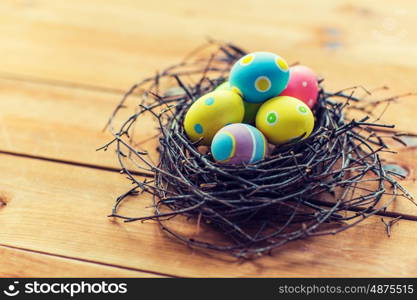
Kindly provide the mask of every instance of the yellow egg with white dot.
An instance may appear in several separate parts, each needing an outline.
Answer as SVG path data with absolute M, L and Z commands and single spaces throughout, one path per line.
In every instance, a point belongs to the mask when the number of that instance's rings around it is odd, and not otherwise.
M 287 96 L 279 96 L 270 99 L 261 105 L 256 117 L 256 127 L 263 133 L 270 143 L 277 145 L 288 143 L 295 140 L 307 138 L 313 130 L 314 126 L 314 115 L 308 106 L 303 102 L 295 98 Z
M 216 90 L 205 95 L 196 100 L 190 107 L 186 114 L 184 121 L 184 128 L 187 135 L 192 142 L 198 142 L 202 145 L 210 145 L 213 138 L 217 131 L 229 124 L 238 123 L 242 122 L 244 115 L 244 107 L 243 100 L 239 94 L 228 90 Z

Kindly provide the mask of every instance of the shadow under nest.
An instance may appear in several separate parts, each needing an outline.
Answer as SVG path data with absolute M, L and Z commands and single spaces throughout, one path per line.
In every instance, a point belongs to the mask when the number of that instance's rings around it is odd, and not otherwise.
M 307 237 L 338 233 L 385 209 L 399 196 L 413 200 L 411 195 L 393 178 L 401 175 L 385 169 L 379 153 L 388 150 L 386 139 L 398 140 L 392 126 L 370 122 L 370 116 L 356 121 L 345 116 L 350 110 L 372 111 L 375 106 L 389 104 L 395 97 L 378 101 L 367 101 L 354 96 L 355 87 L 334 93 L 326 92 L 321 85 L 318 102 L 313 110 L 316 119 L 314 132 L 306 139 L 275 147 L 268 158 L 255 164 L 228 166 L 219 164 L 214 161 L 208 149 L 190 142 L 186 135 L 182 124 L 187 110 L 194 101 L 226 80 L 233 63 L 247 53 L 234 45 L 210 42 L 192 53 L 182 62 L 136 84 L 128 91 L 114 111 L 107 125 L 115 138 L 100 149 L 106 150 L 111 146 L 115 146 L 122 172 L 133 183 L 132 188 L 117 199 L 110 217 L 123 218 L 126 222 L 156 220 L 164 231 L 191 246 L 220 251 L 242 258 L 252 258 L 266 254 L 288 242 Z M 154 213 L 146 216 L 130 217 L 119 214 L 118 209 L 126 198 L 147 192 L 152 196 Z M 151 158 L 156 149 L 140 149 L 141 145 L 134 138 L 138 136 L 151 136 L 158 141 L 158 158 Z M 171 220 L 179 216 L 188 218 L 188 226 L 199 229 L 190 233 L 182 233 Z M 131 115 L 120 123 L 115 121 L 122 110 L 129 109 L 128 101 L 133 102 Z M 213 231 L 217 234 L 216 238 L 199 238 L 199 233 Z M 156 128 L 151 128 L 148 121 L 152 117 Z

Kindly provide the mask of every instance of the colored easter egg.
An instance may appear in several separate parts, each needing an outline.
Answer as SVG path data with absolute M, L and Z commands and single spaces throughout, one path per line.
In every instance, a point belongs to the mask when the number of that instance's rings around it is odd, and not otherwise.
M 309 107 L 302 101 L 292 97 L 286 96 L 278 96 L 266 101 L 260 108 L 256 117 L 256 127 L 263 133 L 270 143 L 277 145 L 290 142 L 302 137 L 305 138 L 310 135 L 314 127 L 314 117 Z
M 286 88 L 289 78 L 289 68 L 285 60 L 278 55 L 268 52 L 255 52 L 246 55 L 237 61 L 233 66 L 230 73 L 230 85 L 242 95 L 245 101 L 255 103 L 260 103 L 278 95 Z
M 200 144 L 205 145 L 210 145 L 212 139 L 216 132 L 226 125 L 232 123 L 239 123 L 243 120 L 244 112 L 244 107 L 242 98 L 238 94 L 231 91 L 223 90 L 211 92 L 201 97 L 192 104 L 186 114 L 184 121 L 184 128 L 187 135 L 192 142 L 200 141 Z
M 226 81 L 224 82 L 219 85 L 214 89 L 215 91 L 222 90 L 231 90 L 230 82 L 228 81 Z
M 255 120 L 257 112 L 262 103 L 253 103 L 245 101 L 243 102 L 245 111 L 243 121 L 241 122 L 245 123 L 250 124 L 255 124 Z M 238 93 L 240 92 L 236 89 L 233 89 L 230 85 L 230 81 L 226 81 L 221 84 L 215 88 L 215 91 L 220 90 L 231 90 Z
M 244 118 L 242 122 L 248 124 L 255 124 L 256 116 L 259 109 L 262 104 L 263 103 L 253 103 L 245 101 L 243 101 L 244 105 L 245 112 L 244 114 Z
M 250 125 L 241 123 L 237 123 L 228 125 L 219 130 L 214 137 L 211 146 L 211 150 L 213 157 L 217 162 L 225 164 L 231 164 L 254 163 L 264 159 L 267 154 L 267 142 L 263 134 L 256 128 Z
M 311 108 L 314 106 L 317 101 L 319 87 L 318 86 L 317 75 L 309 68 L 305 66 L 299 65 L 290 68 L 290 76 L 288 84 L 285 90 L 281 92 L 280 96 L 289 96 L 297 98 L 305 103 Z

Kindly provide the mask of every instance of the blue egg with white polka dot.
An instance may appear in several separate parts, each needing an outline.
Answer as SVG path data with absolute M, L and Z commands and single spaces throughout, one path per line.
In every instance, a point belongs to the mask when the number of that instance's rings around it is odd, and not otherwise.
M 261 103 L 280 94 L 287 86 L 290 74 L 288 65 L 283 58 L 276 54 L 268 52 L 254 52 L 244 56 L 235 63 L 232 67 L 229 80 L 231 87 L 242 95 L 245 101 L 255 103 Z

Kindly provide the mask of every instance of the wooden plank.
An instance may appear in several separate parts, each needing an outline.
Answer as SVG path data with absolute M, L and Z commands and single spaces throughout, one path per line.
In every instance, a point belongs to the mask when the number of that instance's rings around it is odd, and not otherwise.
M 119 164 L 113 148 L 107 151 L 96 152 L 95 149 L 107 142 L 111 139 L 111 134 L 101 131 L 113 108 L 119 100 L 119 95 L 101 92 L 67 88 L 9 80 L 0 80 L 2 91 L 0 95 L 0 151 L 4 151 L 80 164 L 106 168 L 119 169 Z M 417 165 L 414 158 L 417 154 L 417 147 L 403 147 L 397 143 L 393 143 L 393 147 L 398 150 L 398 155 L 385 154 L 388 163 L 399 163 L 402 167 L 407 168 L 409 173 L 406 179 L 400 181 L 412 194 L 417 195 L 416 169 Z M 157 156 L 156 150 L 157 140 L 149 139 L 153 134 L 154 122 L 150 117 L 140 121 L 140 127 L 136 131 L 135 141 L 138 141 L 140 149 L 147 149 L 156 162 Z M 410 201 L 399 201 L 392 210 L 398 213 L 417 216 L 417 209 Z M 128 104 L 128 108 L 122 110 L 118 120 L 125 120 L 132 113 L 135 100 L 133 98 Z
M 4 1 L 0 3 L 2 43 L 0 53 L 5 59 L 0 66 L 0 72 L 17 74 L 23 78 L 32 77 L 53 81 L 70 82 L 125 91 L 130 84 L 178 60 L 192 48 L 203 42 L 202 36 L 210 35 L 216 38 L 233 41 L 251 50 L 266 49 L 279 52 L 291 62 L 300 61 L 309 65 L 326 78 L 325 86 L 333 90 L 360 84 L 371 88 L 389 85 L 392 90 L 374 96 L 383 97 L 415 90 L 412 79 L 417 75 L 413 49 L 414 40 L 407 38 L 416 34 L 412 12 L 417 10 L 413 2 L 401 2 L 401 10 L 397 4 L 372 5 L 372 1 L 323 1 L 319 4 L 303 3 L 306 13 L 301 15 L 293 14 L 301 2 L 297 1 L 282 2 L 268 1 L 263 5 L 271 8 L 265 11 L 262 6 L 245 1 L 236 5 L 233 1 L 216 3 L 208 7 L 202 6 L 196 2 L 182 1 L 173 5 L 169 2 L 141 3 L 134 1 L 74 1 L 60 2 L 49 0 L 34 1 Z M 100 130 L 119 99 L 120 95 L 88 91 L 53 88 L 47 85 L 34 85 L 1 80 L 0 115 L 2 126 L 0 130 L 0 150 L 117 169 L 118 165 L 112 154 L 96 154 L 92 151 L 109 139 Z M 396 124 L 399 130 L 417 132 L 413 123 L 417 104 L 416 97 L 410 97 L 391 106 L 381 121 Z M 160 47 L 161 41 L 176 40 L 168 47 Z M 141 145 L 149 150 L 155 149 L 155 143 Z M 218 14 L 234 11 L 222 19 Z M 148 28 L 154 28 L 158 34 L 149 34 Z M 324 13 L 329 18 L 321 18 Z
M 121 95 L 102 92 L 64 88 L 48 85 L 36 84 L 10 80 L 0 80 L 1 91 L 0 96 L 0 151 L 10 152 L 100 167 L 119 169 L 119 165 L 113 149 L 107 152 L 95 150 L 112 139 L 108 131 L 102 131 L 111 113 L 121 98 Z M 145 128 L 136 130 L 138 136 L 137 141 L 141 142 L 141 146 L 151 149 L 155 149 L 155 140 L 146 141 L 153 131 L 153 125 L 148 117 L 147 122 L 143 121 Z M 120 120 L 127 119 L 133 110 L 121 110 Z
M 154 223 L 125 223 L 110 220 L 105 217 L 109 212 L 115 196 L 126 190 L 130 185 L 119 174 L 79 167 L 11 156 L 0 155 L 0 183 L 3 202 L 8 203 L 0 208 L 0 240 L 5 245 L 40 251 L 97 262 L 179 276 L 366 276 L 417 276 L 417 254 L 409 249 L 413 249 L 416 239 L 417 222 L 405 220 L 400 221 L 393 226 L 391 238 L 386 237 L 385 228 L 378 216 L 369 219 L 360 225 L 335 236 L 326 236 L 292 243 L 283 248 L 272 257 L 264 257 L 254 261 L 240 262 L 228 257 L 216 258 L 188 248 L 166 237 Z M 144 214 L 150 210 L 150 201 L 145 198 L 140 199 L 135 198 L 125 203 L 123 209 L 125 214 L 132 215 Z M 184 223 L 183 227 L 192 230 L 191 225 Z
M 114 154 L 114 147 L 107 152 L 95 152 L 95 149 L 108 142 L 113 137 L 106 131 L 102 130 L 114 108 L 120 100 L 121 95 L 103 92 L 75 89 L 11 80 L 0 79 L 2 90 L 0 97 L 0 151 L 10 152 L 100 167 L 118 169 L 119 164 Z M 139 150 L 146 149 L 156 162 L 157 158 L 156 148 L 157 141 L 154 137 L 156 124 L 150 115 L 140 121 L 141 126 L 135 132 L 135 141 L 138 145 Z M 408 124 L 412 118 L 397 111 L 405 102 L 391 105 L 387 115 L 391 118 L 401 114 L 402 118 L 397 118 L 399 123 L 403 122 L 412 131 Z M 128 107 L 120 111 L 115 123 L 119 124 L 134 112 L 133 108 L 136 104 L 137 99 L 133 98 L 127 102 Z M 412 114 L 411 108 L 406 111 Z M 399 150 L 399 143 L 395 147 Z M 413 103 L 417 106 L 417 100 Z
M 410 71 L 415 74 L 416 62 L 416 40 L 409 38 L 416 35 L 414 20 L 417 5 L 409 0 L 377 5 L 371 0 L 362 1 L 356 0 L 335 1 L 324 0 L 319 3 L 307 3 L 303 1 L 264 1 L 262 5 L 249 1 L 228 1 L 214 0 L 209 6 L 197 1 L 162 1 L 140 2 L 132 0 L 116 1 L 93 0 L 86 3 L 82 0 L 66 1 L 40 0 L 34 2 L 5 0 L 0 4 L 2 41 L 1 56 L 7 58 L 0 67 L 3 72 L 117 88 L 126 87 L 138 79 L 169 63 L 176 62 L 187 50 L 198 45 L 208 36 L 238 43 L 248 48 L 270 49 L 281 53 L 291 61 L 303 60 L 327 75 L 334 75 L 338 81 L 343 78 L 342 84 L 387 84 L 392 82 L 413 88 L 412 82 L 397 82 L 400 78 L 407 79 Z M 303 14 L 296 14 L 300 7 L 303 7 Z
M 87 4 L 75 1 L 64 3 L 49 1 L 31 2 L 4 1 L 0 3 L 2 42 L 0 52 L 5 59 L 0 67 L 0 71 L 53 80 L 119 89 L 169 63 L 174 62 L 191 47 L 198 45 L 203 34 L 235 41 L 252 49 L 255 36 L 258 46 L 280 52 L 291 61 L 300 60 L 311 65 L 323 75 L 329 88 L 335 89 L 355 84 L 363 84 L 373 87 L 387 84 L 393 87 L 393 93 L 413 90 L 414 86 L 409 79 L 416 75 L 414 41 L 406 37 L 415 35 L 414 18 L 415 4 L 402 2 L 401 10 L 391 4 L 376 7 L 370 2 L 347 1 L 343 3 L 308 4 L 308 14 L 297 17 L 288 12 L 295 10 L 300 2 L 278 3 L 274 12 L 271 1 L 271 17 L 266 17 L 264 8 L 248 3 L 223 3 L 227 17 L 219 18 L 219 4 L 202 8 L 199 3 L 179 2 L 175 6 L 158 3 L 141 3 L 138 8 L 132 0 L 113 3 L 93 1 Z M 38 249 L 52 249 L 58 253 L 78 255 L 91 260 L 110 261 L 123 265 L 145 266 L 151 270 L 162 268 L 167 272 L 184 275 L 266 276 L 277 273 L 289 276 L 306 272 L 311 276 L 327 274 L 340 275 L 342 271 L 359 274 L 391 274 L 415 275 L 415 257 L 411 255 L 383 264 L 384 259 L 389 255 L 397 256 L 416 242 L 410 238 L 415 230 L 414 223 L 402 220 L 398 226 L 402 230 L 399 236 L 394 235 L 387 243 L 378 218 L 339 236 L 316 239 L 313 243 L 295 243 L 278 256 L 280 262 L 270 259 L 263 259 L 237 267 L 237 263 L 229 263 L 225 266 L 216 262 L 205 272 L 201 254 L 193 252 L 191 259 L 184 254 L 183 247 L 163 238 L 152 224 L 120 225 L 121 239 L 114 238 L 114 226 L 103 225 L 105 215 L 111 202 L 108 194 L 118 194 L 122 182 L 106 173 L 46 163 L 7 157 L 6 167 L 1 177 L 8 187 L 4 191 L 4 199 L 12 200 L 2 210 L 4 237 L 7 242 Z M 15 88 L 6 89 L 9 102 L 1 101 L 7 127 L 3 132 L 4 151 L 14 152 L 98 166 L 113 167 L 113 160 L 89 152 L 95 142 L 106 139 L 99 132 L 95 117 L 104 116 L 101 111 L 91 118 L 105 101 L 98 104 L 92 100 L 111 97 L 92 92 L 87 96 L 79 90 L 24 88 L 24 98 L 19 94 L 23 84 L 16 84 Z M 414 97 L 403 104 L 393 107 L 383 120 L 397 123 L 402 130 L 410 130 L 410 120 L 414 120 Z M 415 154 L 411 148 L 402 151 L 407 154 L 393 161 L 413 166 L 406 185 L 415 183 L 414 160 Z M 169 49 L 154 46 L 166 40 L 168 35 L 176 41 Z M 410 207 L 401 205 L 395 212 L 413 215 Z M 150 242 L 156 249 L 163 248 L 161 253 L 139 247 Z M 99 180 L 113 183 L 104 193 Z M 368 238 L 356 244 L 353 238 L 357 233 Z M 178 263 L 164 267 L 169 258 L 178 257 Z M 90 243 L 97 230 L 99 243 Z M 359 264 L 347 265 L 348 258 L 353 258 Z M 137 213 L 138 208 L 132 205 L 127 212 Z M 96 211 L 97 202 L 104 199 L 103 206 Z M 372 256 L 359 252 L 358 247 L 367 250 Z M 157 34 L 149 34 L 148 28 L 156 28 Z M 319 256 L 320 270 L 314 270 Z M 55 101 L 55 91 L 63 101 Z M 337 259 L 345 260 L 342 265 L 336 263 Z M 68 212 L 75 216 L 68 221 Z M 329 251 L 323 246 L 336 247 Z M 331 17 L 321 19 L 323 13 Z M 320 258 L 324 252 L 329 258 Z M 380 254 L 374 255 L 373 250 L 378 250 Z M 131 236 L 123 235 L 125 229 Z M 402 53 L 393 57 L 392 53 Z M 10 105 L 14 100 L 18 105 Z
M 48 255 L 0 246 L 0 277 L 88 277 L 107 277 L 111 278 L 118 277 L 161 277 L 153 274 L 131 270 L 96 264 L 87 262 Z
M 375 6 L 366 1 L 321 2 L 321 5 L 303 3 L 307 14 L 299 15 L 289 14 L 301 4 L 296 1 L 279 3 L 274 0 L 264 4 L 271 8 L 267 11 L 249 2 L 243 2 L 236 6 L 233 1 L 203 8 L 198 3 L 180 2 L 174 5 L 167 1 L 164 5 L 131 1 L 104 2 L 92 1 L 87 4 L 83 1 L 59 2 L 48 0 L 33 2 L 4 1 L 0 3 L 2 42 L 0 53 L 5 58 L 0 66 L 0 72 L 36 77 L 46 80 L 58 80 L 119 90 L 124 90 L 131 84 L 161 68 L 178 61 L 188 50 L 202 43 L 202 33 L 241 44 L 251 50 L 266 49 L 279 52 L 292 62 L 300 61 L 311 66 L 326 78 L 325 86 L 333 90 L 360 84 L 371 88 L 389 84 L 391 91 L 375 94 L 375 98 L 416 90 L 412 80 L 417 74 L 412 44 L 414 40 L 408 39 L 416 30 L 411 12 L 415 11 L 416 5 L 410 2 L 402 3 L 401 10 L 389 4 Z M 94 153 L 93 150 L 108 140 L 109 136 L 100 131 L 121 95 L 70 89 L 54 88 L 49 85 L 37 85 L 1 80 L 0 119 L 2 123 L 0 130 L 0 150 L 110 168 L 119 168 L 112 153 Z M 417 108 L 416 97 L 410 97 L 390 106 L 382 121 L 396 124 L 398 129 L 417 133 L 414 124 L 414 112 Z M 236 13 L 219 19 L 219 6 Z M 171 47 L 157 47 L 163 39 L 176 39 Z M 141 145 L 152 152 L 156 144 L 150 142 Z M 148 28 L 158 28 L 158 34 L 149 34 Z M 196 16 L 205 16 L 193 27 Z M 330 19 L 319 17 L 326 12 Z M 185 28 L 194 28 L 191 33 Z M 232 30 L 217 30 L 225 27 Z M 149 135 L 143 134 L 144 141 Z M 249 21 L 241 23 L 242 18 Z

